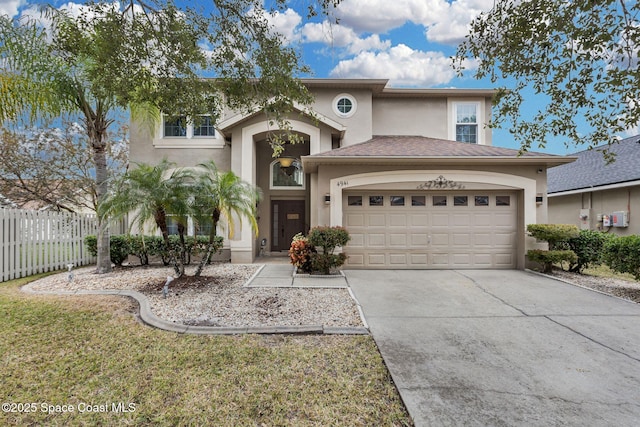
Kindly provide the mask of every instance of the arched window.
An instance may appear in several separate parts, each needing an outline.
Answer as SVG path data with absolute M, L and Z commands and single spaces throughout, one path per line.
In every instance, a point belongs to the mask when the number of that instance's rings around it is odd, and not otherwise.
M 270 166 L 270 177 L 271 189 L 305 189 L 304 175 L 301 164 L 299 160 L 285 157 L 285 158 L 276 159 Z

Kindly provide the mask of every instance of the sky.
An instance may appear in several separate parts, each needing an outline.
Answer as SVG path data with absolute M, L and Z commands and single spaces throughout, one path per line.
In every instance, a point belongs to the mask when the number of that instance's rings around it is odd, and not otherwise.
M 474 79 L 471 72 L 458 78 L 451 64 L 451 57 L 455 54 L 457 45 L 464 39 L 470 21 L 481 12 L 490 9 L 495 0 L 343 0 L 333 12 L 340 22 L 321 16 L 309 21 L 306 16 L 306 0 L 289 0 L 287 10 L 270 19 L 279 32 L 285 36 L 288 43 L 300 51 L 304 62 L 312 68 L 314 78 L 364 78 L 389 79 L 388 87 L 429 88 L 495 88 L 491 81 Z M 37 2 L 26 0 L 0 0 L 0 13 L 14 16 L 31 11 Z M 545 148 L 532 147 L 532 151 L 556 154 L 568 154 L 578 151 L 580 147 L 571 146 L 567 148 L 562 139 L 551 140 Z M 520 148 L 507 129 L 495 129 L 493 133 L 493 145 L 510 148 Z M 531 95 L 531 100 L 525 102 L 525 108 L 536 109 L 535 98 Z M 75 5 L 66 1 L 51 1 L 57 7 Z M 183 2 L 193 6 L 197 3 L 207 4 L 207 0 Z M 509 81 L 500 82 L 509 88 Z M 467 68 L 473 71 L 473 62 Z

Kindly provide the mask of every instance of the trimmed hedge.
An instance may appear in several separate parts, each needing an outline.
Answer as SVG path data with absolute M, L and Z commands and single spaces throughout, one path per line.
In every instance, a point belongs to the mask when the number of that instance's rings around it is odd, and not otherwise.
M 150 236 L 112 235 L 110 238 L 110 257 L 112 262 L 119 266 L 131 255 L 136 256 L 140 261 L 140 265 L 148 265 L 151 257 L 157 256 L 161 258 L 164 265 L 169 265 L 170 261 L 170 251 L 165 246 L 164 239 L 160 236 Z M 200 254 L 207 250 L 209 242 L 209 236 L 197 236 L 197 239 L 188 235 L 185 239 L 185 244 L 183 258 L 183 262 L 188 265 L 191 260 L 191 256 Z M 85 244 L 92 255 L 97 257 L 97 239 L 95 235 L 90 235 L 85 237 Z M 181 243 L 178 235 L 170 235 L 169 239 L 171 247 L 176 253 L 181 253 Z M 223 246 L 223 238 L 217 235 L 214 242 L 214 252 L 219 252 Z
M 636 280 L 640 280 L 640 235 L 628 235 L 609 239 L 604 246 L 604 260 L 611 269 L 617 272 L 624 273 L 629 273 L 633 275 Z
M 570 264 L 577 262 L 577 256 L 572 250 L 529 250 L 527 253 L 529 260 L 543 264 L 543 273 L 551 273 L 554 264 L 560 264 L 566 261 Z
M 579 235 L 573 238 L 569 239 L 568 243 L 569 247 L 577 256 L 577 262 L 570 266 L 570 271 L 575 272 L 582 272 L 585 268 L 602 264 L 604 261 L 603 257 L 604 253 L 604 249 L 607 242 L 615 237 L 615 235 L 591 230 L 580 230 Z

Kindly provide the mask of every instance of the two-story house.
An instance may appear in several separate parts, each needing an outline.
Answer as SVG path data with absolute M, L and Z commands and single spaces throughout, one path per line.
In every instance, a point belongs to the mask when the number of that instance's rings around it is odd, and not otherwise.
M 486 125 L 490 118 L 493 90 L 465 89 L 395 89 L 387 87 L 387 80 L 308 79 L 304 82 L 315 96 L 311 117 L 301 111 L 290 116 L 291 127 L 304 142 L 287 144 L 281 158 L 274 158 L 266 135 L 273 130 L 263 113 L 237 114 L 229 112 L 217 123 L 202 122 L 196 129 L 185 120 L 162 120 L 154 135 L 133 123 L 131 130 L 131 162 L 156 163 L 165 157 L 181 166 L 191 166 L 213 159 L 220 169 L 233 171 L 246 181 L 261 188 L 264 196 L 258 207 L 259 233 L 257 239 L 247 225 L 226 244 L 225 250 L 232 262 L 251 262 L 261 253 L 268 255 L 288 250 L 293 235 L 318 225 L 345 226 L 352 238 L 346 248 L 348 268 L 402 268 L 425 269 L 467 268 L 525 268 L 525 251 L 535 246 L 535 241 L 526 236 L 526 224 L 547 222 L 546 171 L 548 167 L 570 162 L 570 158 L 530 152 L 518 157 L 518 150 L 492 147 L 492 132 Z

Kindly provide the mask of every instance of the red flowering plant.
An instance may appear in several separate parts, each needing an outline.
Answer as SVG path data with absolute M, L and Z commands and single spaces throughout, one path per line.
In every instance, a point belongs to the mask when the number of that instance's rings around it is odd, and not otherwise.
M 299 273 L 311 273 L 311 260 L 312 254 L 316 252 L 314 246 L 309 243 L 308 238 L 301 233 L 299 233 L 294 236 L 288 253 L 292 264 L 297 267 Z

